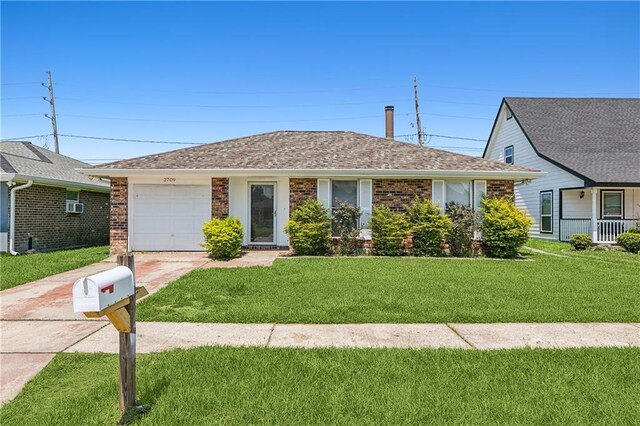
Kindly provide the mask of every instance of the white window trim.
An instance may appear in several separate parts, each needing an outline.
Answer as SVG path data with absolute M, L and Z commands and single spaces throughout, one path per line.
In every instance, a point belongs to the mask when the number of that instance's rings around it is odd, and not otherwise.
M 553 218 L 554 206 L 554 197 L 553 190 L 547 190 L 543 191 L 540 191 L 539 200 L 539 219 L 540 217 L 539 226 L 539 232 L 546 234 L 553 234 L 554 222 Z M 551 214 L 542 214 L 542 199 L 543 195 L 547 195 L 548 193 L 551 197 Z M 543 224 L 542 217 L 550 217 L 551 221 L 550 222 L 551 226 L 551 230 L 543 230 Z
M 619 220 L 624 218 L 625 209 L 624 202 L 625 195 L 623 190 L 601 190 L 601 215 L 602 219 L 613 219 L 611 220 L 619 219 Z M 605 215 L 605 193 L 614 193 L 619 194 L 621 202 L 621 215 Z
M 514 145 L 510 145 L 504 148 L 504 162 L 507 164 L 514 164 L 515 160 L 514 149 Z M 511 150 L 511 153 L 508 157 L 507 152 L 508 148 L 509 149 Z M 511 157 L 511 162 L 509 162 L 508 163 L 507 158 Z

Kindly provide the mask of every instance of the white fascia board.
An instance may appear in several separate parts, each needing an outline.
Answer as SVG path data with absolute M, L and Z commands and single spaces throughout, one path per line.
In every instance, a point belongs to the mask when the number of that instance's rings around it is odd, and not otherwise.
M 24 175 L 14 174 L 11 175 L 3 174 L 1 181 L 25 181 L 32 180 L 34 184 L 44 185 L 46 186 L 63 187 L 69 189 L 87 190 L 95 192 L 103 192 L 107 193 L 110 192 L 110 186 L 100 185 L 95 185 L 84 183 L 40 177 Z M 11 177 L 10 179 L 6 179 L 7 175 Z
M 498 180 L 534 179 L 544 176 L 546 172 L 534 171 L 471 171 L 449 170 L 402 170 L 396 169 L 392 170 L 330 169 L 197 169 L 79 169 L 79 171 L 90 176 L 111 177 L 156 176 L 203 176 L 224 177 L 247 176 L 276 177 L 280 176 L 299 177 L 351 177 L 374 178 L 455 178 L 493 179 Z

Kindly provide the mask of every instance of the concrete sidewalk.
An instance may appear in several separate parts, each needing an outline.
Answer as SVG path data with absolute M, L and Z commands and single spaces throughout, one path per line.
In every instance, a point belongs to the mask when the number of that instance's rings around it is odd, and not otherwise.
M 329 347 L 377 348 L 384 347 L 415 348 L 509 349 L 529 347 L 536 348 L 556 348 L 617 346 L 622 347 L 633 346 L 640 347 L 640 323 L 549 323 L 441 324 L 248 324 L 138 322 L 137 338 L 138 352 L 143 353 L 157 352 L 178 348 L 215 345 L 316 348 Z M 118 332 L 107 322 L 83 321 L 1 321 L 0 328 L 3 338 L 2 353 L 102 352 L 113 353 L 118 352 Z M 46 333 L 51 339 L 33 339 L 34 334 Z
M 565 323 L 531 324 L 515 323 L 479 324 L 238 324 L 138 322 L 137 349 L 139 353 L 159 352 L 172 349 L 214 345 L 317 348 L 322 347 L 353 348 L 452 348 L 478 350 L 525 348 L 640 347 L 640 323 Z M 118 353 L 118 332 L 106 321 L 50 320 L 0 321 L 2 344 L 0 356 L 1 398 L 3 403 L 15 397 L 26 383 L 52 359 L 57 352 Z

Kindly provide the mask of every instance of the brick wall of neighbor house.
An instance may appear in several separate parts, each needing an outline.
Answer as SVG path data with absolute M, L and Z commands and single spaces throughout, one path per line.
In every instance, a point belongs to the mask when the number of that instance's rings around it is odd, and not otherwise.
M 310 198 L 317 199 L 317 179 L 313 178 L 290 178 L 289 183 L 289 212 L 291 212 L 297 207 L 303 204 L 308 199 Z
M 394 211 L 401 212 L 406 211 L 405 206 L 409 205 L 417 195 L 421 199 L 430 199 L 432 191 L 432 181 L 429 179 L 373 179 L 373 197 L 372 201 L 374 207 L 384 205 Z
M 513 197 L 514 193 L 514 180 L 487 180 L 487 196 L 492 197 Z
M 29 237 L 31 237 L 31 249 L 38 251 L 48 251 L 66 248 L 101 245 L 107 245 L 109 238 L 109 194 L 100 192 L 80 191 L 79 201 L 84 203 L 84 213 L 80 214 L 66 213 L 66 188 L 53 187 L 33 184 L 31 187 L 16 191 L 15 238 L 14 249 L 19 252 L 26 252 L 29 248 Z
M 211 196 L 212 210 L 212 217 L 225 218 L 229 216 L 229 178 L 212 178 L 212 190 Z
M 128 178 L 119 177 L 117 178 L 111 178 L 111 193 L 110 216 L 110 247 L 111 253 L 119 253 L 128 250 Z

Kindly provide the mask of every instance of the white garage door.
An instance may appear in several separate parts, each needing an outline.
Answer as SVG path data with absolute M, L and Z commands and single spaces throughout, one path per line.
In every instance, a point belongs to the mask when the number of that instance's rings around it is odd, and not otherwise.
M 143 185 L 135 184 L 134 188 L 133 211 L 133 238 L 132 242 L 133 250 L 140 251 L 200 251 L 204 250 L 202 246 L 203 240 L 202 227 L 204 222 L 210 219 L 211 205 L 210 187 L 206 185 Z

